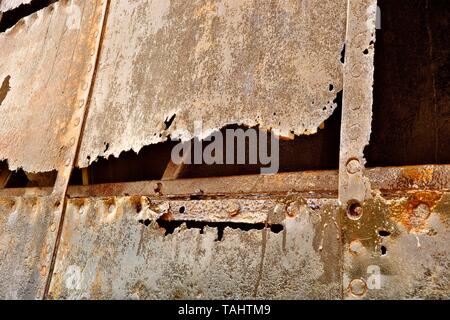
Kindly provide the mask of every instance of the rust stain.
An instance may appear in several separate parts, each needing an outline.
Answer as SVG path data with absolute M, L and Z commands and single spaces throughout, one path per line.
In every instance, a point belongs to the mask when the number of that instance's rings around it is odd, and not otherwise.
M 410 183 L 423 185 L 421 184 L 429 184 L 433 179 L 433 175 L 434 171 L 433 167 L 425 168 L 427 167 L 418 166 L 415 166 L 411 167 L 403 168 L 401 173 L 403 177 L 404 177 L 410 181 Z
M 427 225 L 427 221 L 431 213 L 435 208 L 442 196 L 442 192 L 428 191 L 418 191 L 420 192 L 409 193 L 406 200 L 396 202 L 390 207 L 392 215 L 391 219 L 402 224 L 409 232 L 416 233 L 424 232 Z

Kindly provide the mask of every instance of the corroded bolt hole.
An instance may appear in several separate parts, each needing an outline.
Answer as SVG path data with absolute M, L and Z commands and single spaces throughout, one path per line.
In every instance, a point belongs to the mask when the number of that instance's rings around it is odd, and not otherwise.
M 358 201 L 354 200 L 352 200 L 348 202 L 347 209 L 347 215 L 349 219 L 354 220 L 359 220 L 361 217 L 363 213 L 363 209 L 361 205 Z
M 349 289 L 352 295 L 359 297 L 361 297 L 365 294 L 367 290 L 367 286 L 365 281 L 361 279 L 354 279 L 350 282 L 349 287 Z

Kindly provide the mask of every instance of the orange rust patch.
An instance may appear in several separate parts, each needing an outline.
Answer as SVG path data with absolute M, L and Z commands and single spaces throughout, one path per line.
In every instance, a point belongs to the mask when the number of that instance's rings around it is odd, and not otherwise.
M 434 171 L 433 168 L 428 168 L 420 167 L 416 166 L 418 167 L 408 167 L 403 169 L 401 173 L 407 179 L 412 183 L 415 184 L 428 184 L 432 182 L 433 176 Z
M 408 199 L 396 202 L 390 207 L 392 215 L 391 219 L 405 226 L 410 232 L 419 233 L 423 231 L 427 225 L 427 221 L 430 214 L 436 206 L 437 202 L 442 198 L 442 192 L 422 191 L 421 191 L 408 194 Z

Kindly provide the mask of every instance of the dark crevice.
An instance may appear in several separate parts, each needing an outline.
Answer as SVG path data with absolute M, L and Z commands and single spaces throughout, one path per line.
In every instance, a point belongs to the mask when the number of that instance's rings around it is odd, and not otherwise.
M 372 130 L 370 143 L 365 152 L 368 167 L 379 167 L 436 164 L 450 164 L 450 35 L 449 31 L 450 1 L 442 0 L 431 1 L 423 0 L 379 0 L 378 4 L 382 13 L 381 18 L 382 29 L 377 30 L 375 48 L 374 96 Z
M 279 140 L 279 172 L 294 172 L 310 170 L 334 170 L 338 169 L 339 157 L 340 124 L 342 105 L 342 91 L 338 91 L 333 102 L 336 106 L 332 114 L 323 124 L 316 134 L 308 135 L 294 136 L 292 140 Z M 179 142 L 175 141 L 168 141 L 163 143 L 145 146 L 137 154 L 133 151 L 122 152 L 118 158 L 111 156 L 107 159 L 100 158 L 88 167 L 90 185 L 94 184 L 157 180 L 161 179 L 170 160 L 173 147 Z M 237 157 L 236 148 L 234 148 L 234 164 L 185 164 L 178 178 L 189 178 L 231 176 L 253 174 L 261 174 L 261 168 L 269 167 L 259 162 L 255 164 L 237 164 Z M 82 185 L 82 173 L 81 169 L 75 169 L 70 181 L 70 185 Z M 245 131 L 249 127 L 234 125 L 229 125 L 220 130 L 225 137 L 226 129 L 241 129 Z M 246 160 L 250 159 L 248 155 L 250 148 L 248 138 L 245 143 Z M 212 141 L 202 141 L 202 153 Z M 223 158 L 226 159 L 226 138 L 223 145 Z M 191 147 L 200 142 L 196 139 L 190 141 Z M 111 149 L 111 143 L 105 143 L 105 147 Z M 270 139 L 267 147 L 270 153 Z M 196 197 L 201 197 L 201 195 L 192 194 Z M 194 162 L 193 155 L 190 163 Z
M 170 118 L 166 118 L 166 120 L 164 122 L 164 126 L 165 126 L 164 130 L 165 130 L 169 129 L 173 122 L 176 116 L 176 114 L 173 114 Z
M 6 76 L 1 85 L 0 90 L 0 106 L 6 97 L 10 89 L 10 75 Z
M 36 173 L 26 173 L 23 169 L 19 169 L 14 171 L 9 171 L 8 165 L 6 161 L 0 161 L 0 172 L 5 171 L 9 172 L 4 187 L 5 188 L 15 188 L 38 187 L 42 188 L 49 187 L 53 187 L 56 180 L 57 173 L 56 170 L 48 172 Z
M 59 0 L 34 0 L 27 4 L 23 4 L 9 11 L 4 12 L 3 15 L 0 15 L 1 20 L 0 21 L 0 32 L 3 32 L 15 25 L 19 20 L 32 14 L 58 1 Z
M 345 62 L 345 56 L 346 44 L 344 43 L 341 51 L 341 56 L 340 61 L 343 65 Z
M 165 230 L 165 234 L 166 236 L 174 233 L 175 230 L 185 224 L 188 229 L 199 229 L 201 234 L 205 233 L 203 228 L 208 227 L 217 229 L 217 236 L 216 241 L 221 241 L 223 238 L 225 228 L 238 229 L 244 231 L 258 230 L 262 230 L 266 228 L 266 225 L 263 223 L 258 223 L 254 224 L 248 223 L 218 222 L 210 222 L 188 221 L 169 221 L 161 218 L 156 221 L 159 226 Z M 267 226 L 273 233 L 279 233 L 283 231 L 284 227 L 280 224 L 275 224 Z M 140 220 L 138 221 L 146 226 L 150 225 L 151 221 L 147 219 L 148 220 Z
M 384 230 L 380 230 L 378 233 L 380 237 L 387 237 L 391 235 L 392 234 L 388 231 Z

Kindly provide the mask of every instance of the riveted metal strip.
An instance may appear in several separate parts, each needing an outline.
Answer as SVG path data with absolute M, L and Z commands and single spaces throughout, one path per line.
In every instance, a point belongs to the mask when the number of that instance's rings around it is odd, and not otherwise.
M 66 204 L 66 194 L 71 174 L 77 155 L 82 134 L 91 93 L 91 89 L 96 70 L 98 59 L 98 54 L 100 49 L 104 27 L 105 20 L 109 4 L 109 0 L 97 0 L 92 18 L 92 25 L 88 30 L 88 34 L 81 34 L 80 37 L 86 37 L 89 44 L 87 47 L 89 60 L 88 63 L 76 60 L 86 58 L 86 52 L 82 52 L 79 56 L 74 56 L 72 63 L 83 63 L 84 72 L 84 76 L 79 83 L 74 100 L 73 111 L 72 117 L 64 131 L 61 138 L 64 144 L 63 151 L 65 155 L 63 163 L 60 164 L 54 188 L 51 196 L 55 201 L 55 206 L 59 209 L 55 213 L 59 218 L 59 222 L 58 235 L 54 244 L 52 262 L 48 273 L 44 297 L 46 297 L 51 280 L 54 262 L 57 254 L 60 234 L 64 220 L 64 216 Z
M 377 0 L 348 0 L 348 12 L 344 74 L 343 108 L 341 134 L 339 180 L 339 199 L 343 205 L 350 201 L 362 202 L 370 196 L 370 186 L 369 181 L 364 175 L 365 160 L 363 155 L 364 147 L 369 143 L 372 115 L 374 59 L 374 50 Z

